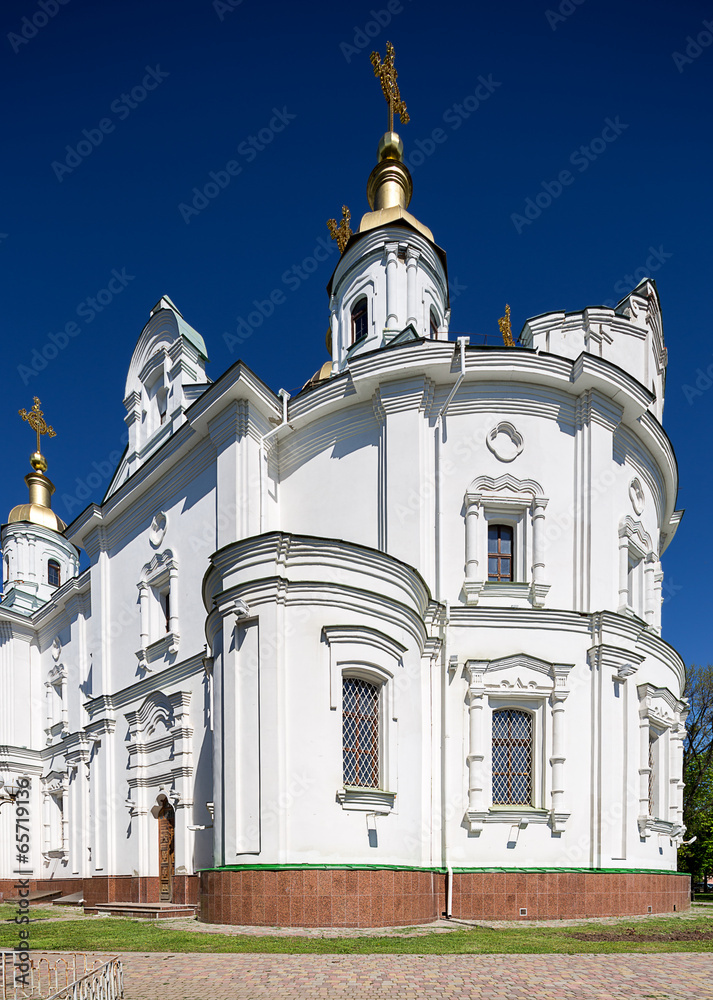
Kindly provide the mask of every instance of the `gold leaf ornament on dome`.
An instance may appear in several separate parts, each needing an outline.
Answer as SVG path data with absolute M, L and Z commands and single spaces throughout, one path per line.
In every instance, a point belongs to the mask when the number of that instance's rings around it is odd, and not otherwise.
M 36 433 L 37 437 L 37 448 L 35 453 L 31 456 L 30 461 L 32 466 L 35 470 L 44 472 L 47 467 L 47 462 L 40 450 L 41 440 L 41 435 L 46 435 L 51 438 L 56 436 L 56 433 L 52 427 L 48 425 L 44 417 L 41 407 L 40 399 L 34 396 L 34 404 L 32 408 L 29 412 L 24 409 L 18 411 L 22 419 L 28 422 Z
M 399 116 L 402 124 L 409 123 L 409 117 L 405 103 L 401 97 L 397 79 L 397 72 L 395 66 L 395 52 L 392 43 L 387 40 L 386 47 L 386 54 L 382 62 L 379 52 L 371 52 L 370 60 L 374 70 L 374 75 L 379 78 L 384 95 L 388 105 L 388 131 L 393 132 L 395 115 Z
M 342 218 L 338 227 L 335 219 L 331 219 L 327 220 L 327 225 L 333 240 L 336 240 L 340 253 L 343 253 L 352 234 L 350 223 L 351 216 L 349 208 L 345 205 L 342 206 Z

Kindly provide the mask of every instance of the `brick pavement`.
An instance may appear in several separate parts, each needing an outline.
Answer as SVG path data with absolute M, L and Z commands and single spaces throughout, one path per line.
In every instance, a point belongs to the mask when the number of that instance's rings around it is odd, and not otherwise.
M 126 1000 L 299 1000 L 391 1000 L 472 998 L 476 1000 L 558 1000 L 564 998 L 599 1000 L 713 1000 L 713 954 L 699 953 L 590 955 L 340 955 L 123 953 Z

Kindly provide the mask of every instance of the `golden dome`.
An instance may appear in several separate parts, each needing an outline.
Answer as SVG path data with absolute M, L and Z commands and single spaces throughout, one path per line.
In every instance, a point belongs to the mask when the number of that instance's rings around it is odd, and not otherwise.
M 54 484 L 39 471 L 35 471 L 25 476 L 25 481 L 29 489 L 31 502 L 15 506 L 11 511 L 8 518 L 8 523 L 28 522 L 39 525 L 62 534 L 66 528 L 66 524 L 51 510 L 51 496 L 55 491 Z
M 36 504 L 28 503 L 15 506 L 11 511 L 8 518 L 8 523 L 24 522 L 28 522 L 46 527 L 59 533 L 63 533 L 66 528 L 66 524 L 49 508 Z
M 332 372 L 332 362 L 327 360 L 320 368 L 302 388 L 302 389 L 313 388 L 321 382 L 330 379 Z

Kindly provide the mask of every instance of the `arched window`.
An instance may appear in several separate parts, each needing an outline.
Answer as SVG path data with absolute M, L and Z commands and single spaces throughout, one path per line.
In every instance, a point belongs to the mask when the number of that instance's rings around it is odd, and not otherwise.
M 352 344 L 366 337 L 368 333 L 368 306 L 366 297 L 362 297 L 353 305 L 351 313 L 352 335 Z
M 375 788 L 380 787 L 379 746 L 379 697 L 380 687 L 360 678 L 343 677 L 343 778 L 345 786 L 357 786 Z
M 431 339 L 438 339 L 438 319 L 433 309 L 430 309 L 430 335 Z
M 532 738 L 533 734 L 532 715 L 525 711 L 510 709 L 503 709 L 492 712 L 492 797 L 493 805 L 531 805 L 532 791 Z
M 61 572 L 59 563 L 54 560 L 48 560 L 48 584 L 53 587 L 59 587 L 61 583 Z
M 513 581 L 513 527 L 508 525 L 490 524 L 488 528 L 488 581 Z

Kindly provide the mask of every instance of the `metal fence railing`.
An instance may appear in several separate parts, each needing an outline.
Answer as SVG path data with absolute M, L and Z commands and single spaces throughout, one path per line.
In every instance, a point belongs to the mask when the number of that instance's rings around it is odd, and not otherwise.
M 103 961 L 83 953 L 74 953 L 70 955 L 31 957 L 28 962 L 19 962 L 17 953 L 3 951 L 0 955 L 0 1000 L 119 1000 L 123 995 L 123 970 L 119 958 Z

